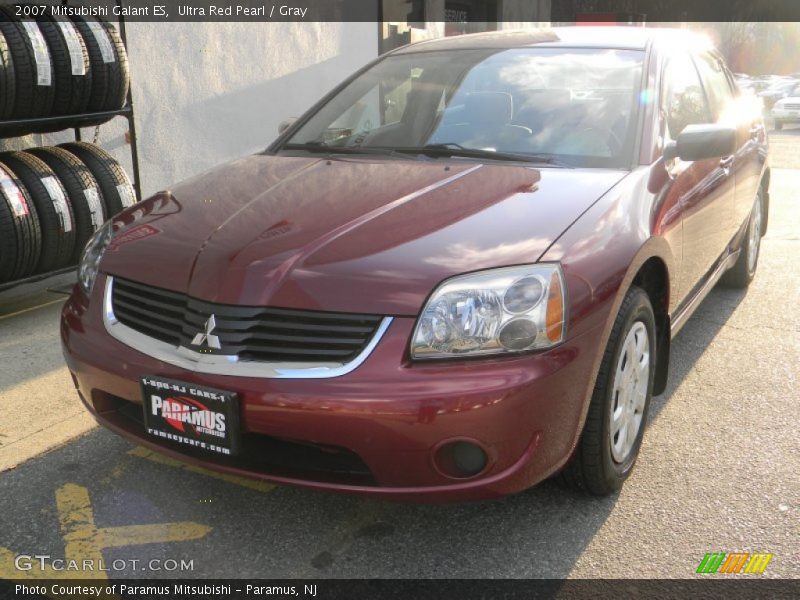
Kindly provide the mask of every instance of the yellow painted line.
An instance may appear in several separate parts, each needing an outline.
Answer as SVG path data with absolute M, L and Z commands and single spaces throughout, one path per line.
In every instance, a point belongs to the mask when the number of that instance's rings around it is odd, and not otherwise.
M 172 523 L 145 525 L 136 525 L 97 529 L 96 533 L 98 545 L 104 548 L 120 547 L 146 544 L 185 541 L 202 538 L 211 531 L 210 527 L 191 522 L 177 522 Z
M 59 517 L 60 530 L 65 538 L 72 535 L 94 529 L 94 517 L 88 490 L 84 487 L 73 484 L 67 484 L 56 490 L 56 505 Z
M 156 463 L 170 466 L 217 479 L 236 485 L 265 493 L 272 491 L 276 486 L 266 482 L 233 475 L 216 472 L 179 461 L 150 450 L 140 446 L 128 451 L 129 455 L 149 460 Z
M 72 562 L 80 568 L 86 560 L 95 565 L 101 564 L 103 550 L 114 547 L 193 540 L 204 537 L 211 531 L 210 527 L 190 521 L 168 523 L 99 528 L 95 524 L 92 506 L 87 488 L 74 484 L 67 484 L 56 490 L 56 504 L 60 529 L 65 544 L 64 561 L 67 565 Z M 0 579 L 84 579 L 107 580 L 107 572 L 99 570 L 54 570 L 49 564 L 43 569 L 36 561 L 30 570 L 20 570 L 16 568 L 17 555 L 7 548 L 0 547 Z
M 0 320 L 4 320 L 30 312 L 37 310 L 59 303 L 63 303 L 67 300 L 65 298 L 61 298 L 42 304 L 38 305 L 11 313 L 5 314 L 0 315 Z

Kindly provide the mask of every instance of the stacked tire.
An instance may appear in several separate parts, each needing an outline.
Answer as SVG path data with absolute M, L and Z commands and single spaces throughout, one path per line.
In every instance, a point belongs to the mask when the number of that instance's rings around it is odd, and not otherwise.
M 0 282 L 17 279 L 31 274 L 38 266 L 41 242 L 38 215 L 29 196 L 18 176 L 0 163 Z
M 109 218 L 136 202 L 135 192 L 125 171 L 114 158 L 98 146 L 81 142 L 74 142 L 55 147 L 36 148 L 20 152 L 0 153 L 0 283 L 61 269 L 77 264 L 84 246 L 93 233 Z
M 9 121 L 74 115 L 119 110 L 124 106 L 129 88 L 129 70 L 126 50 L 116 29 L 110 23 L 90 17 L 53 17 L 49 12 L 32 18 L 17 16 L 17 5 L 0 6 L 0 121 Z M 16 124 L 2 128 L 4 135 L 23 135 L 29 133 L 50 131 L 49 127 L 63 128 L 62 124 L 40 124 Z M 102 116 L 82 124 L 99 124 L 108 120 L 111 116 Z

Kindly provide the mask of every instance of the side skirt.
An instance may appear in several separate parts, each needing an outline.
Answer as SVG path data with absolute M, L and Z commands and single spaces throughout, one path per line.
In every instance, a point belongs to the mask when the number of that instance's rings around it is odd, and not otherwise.
M 703 300 L 713 288 L 725 272 L 734 265 L 739 256 L 741 249 L 737 249 L 723 258 L 691 298 L 690 298 L 680 307 L 676 310 L 675 314 L 670 316 L 671 330 L 671 337 L 675 337 Z

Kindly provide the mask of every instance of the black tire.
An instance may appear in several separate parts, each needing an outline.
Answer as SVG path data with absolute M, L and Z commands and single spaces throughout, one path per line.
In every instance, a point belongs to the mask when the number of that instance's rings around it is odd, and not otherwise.
M 51 116 L 55 92 L 52 61 L 48 51 L 48 60 L 50 64 L 50 70 L 49 85 L 39 85 L 37 77 L 38 73 L 34 49 L 23 21 L 15 16 L 11 6 L 0 6 L 0 27 L 10 51 L 14 66 L 15 82 L 15 94 L 13 118 L 20 119 Z M 34 31 L 41 33 L 35 21 L 26 20 Z
M 736 262 L 721 278 L 720 282 L 723 286 L 738 289 L 746 289 L 754 279 L 757 268 L 760 251 L 760 242 L 764 229 L 764 215 L 765 208 L 763 198 L 763 189 L 759 188 L 747 225 L 741 245 L 739 256 Z M 758 228 L 757 237 L 753 238 L 751 234 L 753 228 Z M 751 255 L 755 254 L 751 263 Z
M 53 108 L 53 115 L 73 115 L 86 112 L 91 98 L 91 72 L 88 51 L 82 37 L 71 20 L 63 18 L 57 19 L 50 16 L 43 16 L 38 19 L 39 27 L 47 42 L 49 48 L 54 71 L 55 93 Z M 71 45 L 75 52 L 74 57 L 70 52 Z M 76 63 L 73 66 L 73 57 Z
M 132 185 L 127 175 L 119 162 L 99 146 L 85 142 L 72 142 L 59 145 L 59 147 L 71 152 L 89 168 L 98 183 L 103 194 L 108 212 L 108 219 L 136 203 L 136 196 Z
M 561 482 L 576 490 L 597 496 L 609 495 L 619 490 L 631 472 L 637 458 L 646 424 L 653 387 L 656 359 L 655 319 L 649 297 L 642 289 L 634 286 L 627 292 L 614 323 L 598 374 L 585 425 L 576 449 L 568 464 L 559 475 Z M 611 410 L 621 399 L 619 395 L 614 393 L 615 374 L 622 355 L 624 341 L 636 323 L 643 323 L 649 345 L 649 374 L 638 432 L 628 453 L 621 462 L 617 462 L 612 455 Z
M 90 112 L 116 110 L 122 108 L 125 104 L 129 86 L 129 68 L 126 50 L 116 29 L 109 22 L 89 17 L 74 17 L 73 20 L 85 42 L 89 55 L 92 77 L 92 92 L 88 107 Z M 95 31 L 102 36 L 104 32 L 113 54 L 113 61 L 105 62 L 102 48 Z M 101 29 L 97 30 L 95 23 L 99 23 Z
M 783 123 L 779 121 L 775 121 L 774 128 L 776 130 L 782 130 L 783 126 Z
M 107 212 L 99 186 L 88 168 L 72 154 L 60 148 L 49 147 L 31 149 L 26 151 L 40 159 L 54 171 L 67 191 L 74 213 L 76 235 L 74 253 L 72 259 L 73 263 L 78 261 L 85 245 L 93 234 L 107 219 Z
M 40 257 L 40 233 L 36 209 L 21 181 L 11 169 L 0 163 L 0 282 L 13 281 L 33 274 Z
M 67 193 L 57 176 L 44 162 L 30 154 L 22 152 L 0 154 L 0 161 L 8 166 L 20 179 L 28 192 L 38 214 L 41 236 L 41 253 L 36 272 L 43 273 L 63 268 L 72 264 L 75 246 L 75 233 L 74 216 Z
M 0 27 L 0 120 L 10 119 L 14 111 L 15 91 L 15 72 L 11 53 L 2 30 Z

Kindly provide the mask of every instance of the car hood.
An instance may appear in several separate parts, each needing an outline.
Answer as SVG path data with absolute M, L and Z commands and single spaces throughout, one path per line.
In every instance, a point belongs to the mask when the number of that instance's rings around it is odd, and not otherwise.
M 151 198 L 122 214 L 115 222 L 118 231 L 100 267 L 105 272 L 219 303 L 394 315 L 416 315 L 436 284 L 451 276 L 480 269 L 535 262 L 572 222 L 625 174 L 615 170 L 542 168 L 458 160 L 367 159 L 360 157 L 323 158 L 255 155 L 218 167 Z

